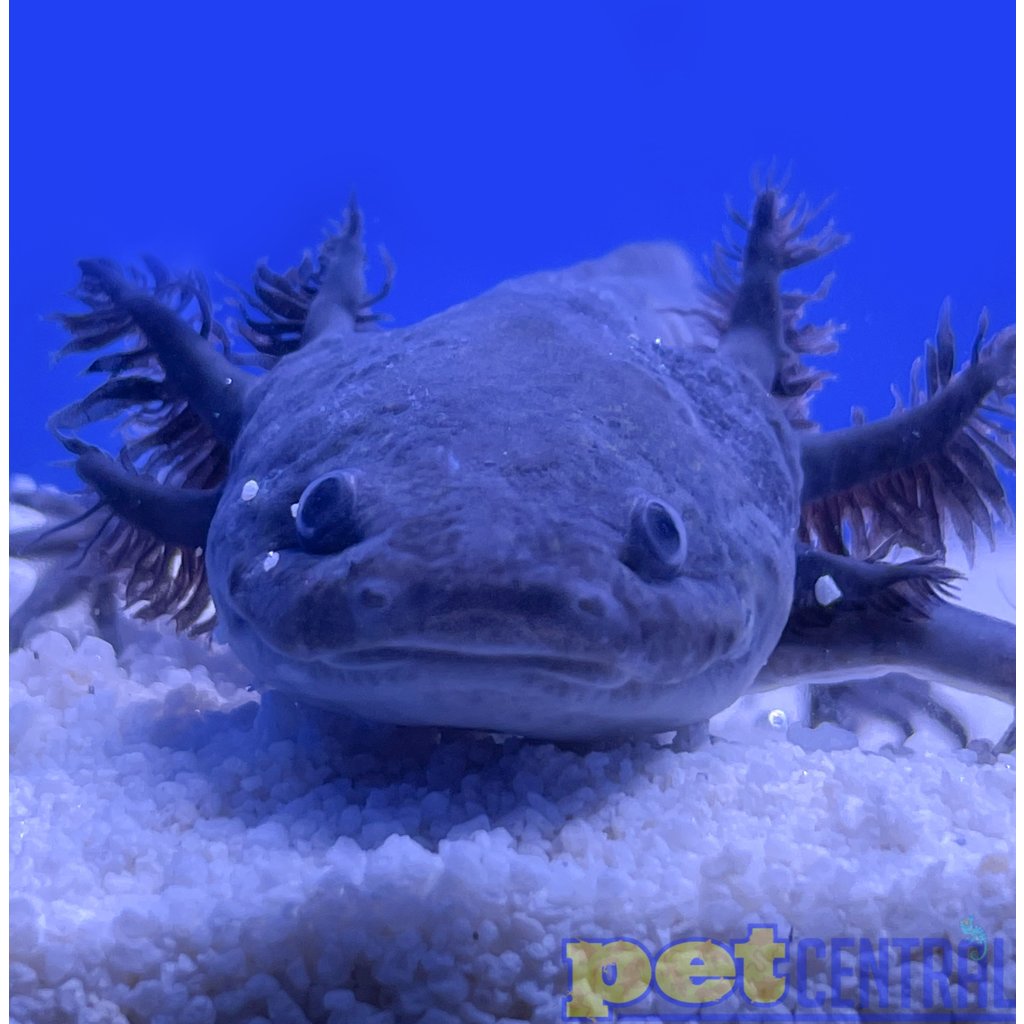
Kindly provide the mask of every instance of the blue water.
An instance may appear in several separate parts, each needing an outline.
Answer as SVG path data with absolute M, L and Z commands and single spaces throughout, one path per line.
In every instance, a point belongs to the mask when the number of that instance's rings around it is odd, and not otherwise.
M 1014 319 L 1014 9 L 1009 2 L 964 5 L 679 3 L 443 4 L 131 4 L 33 5 L 21 0 L 11 13 L 11 467 L 69 485 L 73 474 L 50 464 L 63 453 L 43 428 L 48 413 L 85 393 L 80 360 L 49 366 L 62 332 L 40 314 L 73 307 L 63 294 L 75 284 L 75 259 L 91 254 L 131 261 L 142 251 L 244 282 L 261 256 L 280 270 L 320 238 L 321 227 L 355 187 L 368 216 L 368 241 L 386 243 L 399 268 L 395 290 L 385 307 L 398 324 L 412 322 L 512 275 L 592 257 L 623 242 L 668 236 L 703 254 L 720 235 L 726 194 L 747 206 L 753 166 L 791 165 L 793 187 L 817 199 L 836 194 L 831 213 L 854 242 L 826 262 L 838 274 L 831 298 L 818 312 L 848 323 L 842 355 L 828 362 L 838 376 L 814 407 L 826 426 L 844 425 L 853 402 L 877 417 L 889 409 L 889 381 L 903 382 L 945 296 L 951 295 L 963 352 L 971 340 L 978 311 L 987 304 L 996 328 Z

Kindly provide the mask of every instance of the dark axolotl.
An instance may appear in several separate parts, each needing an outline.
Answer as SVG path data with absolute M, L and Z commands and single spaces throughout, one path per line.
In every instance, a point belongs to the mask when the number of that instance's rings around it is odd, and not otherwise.
M 702 293 L 682 252 L 669 244 L 634 245 L 568 269 L 518 278 L 411 327 L 380 329 L 365 285 L 361 217 L 355 205 L 317 254 L 283 275 L 259 266 L 240 322 L 225 327 L 215 320 L 205 284 L 196 274 L 176 279 L 153 261 L 146 276 L 98 259 L 81 262 L 83 312 L 59 317 L 73 336 L 65 351 L 106 351 L 90 365 L 106 382 L 51 420 L 96 501 L 71 532 L 89 544 L 88 563 L 125 580 L 127 602 L 146 618 L 170 614 L 181 630 L 201 631 L 216 626 L 259 683 L 312 703 L 389 723 L 479 729 L 573 742 L 697 727 L 753 688 L 820 678 L 847 679 L 898 671 L 1013 700 L 1014 627 L 946 601 L 955 574 L 940 564 L 949 525 L 967 547 L 1012 517 L 997 467 L 1011 471 L 1015 333 L 1011 327 L 986 340 L 983 324 L 966 367 L 954 374 L 954 340 L 946 311 L 909 404 L 882 421 L 818 433 L 807 419 L 808 399 L 824 377 L 803 359 L 833 349 L 833 329 L 801 323 L 808 295 L 780 291 L 783 273 L 833 250 L 843 241 L 830 228 L 807 238 L 808 216 L 769 188 L 758 194 L 735 274 L 722 253 L 710 292 Z M 76 427 L 119 416 L 126 441 L 117 460 L 75 436 Z M 897 547 L 919 555 L 901 563 L 888 557 Z M 231 339 L 240 333 L 252 347 L 241 353 Z

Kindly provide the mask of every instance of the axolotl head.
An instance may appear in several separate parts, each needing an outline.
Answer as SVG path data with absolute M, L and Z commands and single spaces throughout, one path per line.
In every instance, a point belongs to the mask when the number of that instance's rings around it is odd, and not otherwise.
M 386 722 L 488 729 L 559 740 L 659 731 L 697 722 L 729 705 L 752 681 L 782 633 L 791 598 L 799 473 L 790 429 L 763 387 L 713 352 L 666 342 L 657 317 L 627 289 L 580 284 L 566 273 L 522 279 L 408 329 L 321 337 L 281 361 L 260 383 L 232 455 L 230 474 L 208 537 L 207 566 L 222 630 L 260 682 L 310 701 Z

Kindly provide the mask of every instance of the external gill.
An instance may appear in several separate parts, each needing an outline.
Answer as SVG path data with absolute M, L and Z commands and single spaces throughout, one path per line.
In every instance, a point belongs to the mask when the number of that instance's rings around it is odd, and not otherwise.
M 201 633 L 212 626 L 203 552 L 207 532 L 227 470 L 230 448 L 241 427 L 252 380 L 226 359 L 216 343 L 226 347 L 226 332 L 214 319 L 205 283 L 196 274 L 173 279 L 156 261 L 148 261 L 152 282 L 136 272 L 125 273 L 108 260 L 84 260 L 77 297 L 89 308 L 83 313 L 57 315 L 73 337 L 60 354 L 96 351 L 128 338 L 128 347 L 95 358 L 87 372 L 107 374 L 107 379 L 83 399 L 55 413 L 49 426 L 75 458 L 76 472 L 100 500 L 88 541 L 79 544 L 93 574 L 125 579 L 127 602 L 139 604 L 138 617 L 172 616 L 179 629 Z M 106 419 L 116 419 L 125 440 L 117 460 L 74 436 L 73 430 Z
M 1011 526 L 1014 518 L 998 468 L 1013 472 L 1015 465 L 1013 438 L 1015 411 L 1009 398 L 1015 391 L 1015 328 L 1008 327 L 986 342 L 988 319 L 983 313 L 969 364 L 954 375 L 955 341 L 947 302 L 942 309 L 935 344 L 926 346 L 924 387 L 920 386 L 921 360 L 916 360 L 911 376 L 910 407 L 904 408 L 897 392 L 895 409 L 888 418 L 868 425 L 860 421 L 844 430 L 802 436 L 802 461 L 804 469 L 802 537 L 824 550 L 861 556 L 898 545 L 929 554 L 945 554 L 947 519 L 972 561 L 977 531 L 993 546 L 995 519 Z
M 265 367 L 272 366 L 278 359 L 326 333 L 344 335 L 369 328 L 381 318 L 371 308 L 389 294 L 394 275 L 394 268 L 385 250 L 379 250 L 385 269 L 385 282 L 375 294 L 367 293 L 365 279 L 365 247 L 363 241 L 363 215 L 353 196 L 350 200 L 343 223 L 321 244 L 315 261 L 308 252 L 300 264 L 278 275 L 264 263 L 258 265 L 253 277 L 253 293 L 241 292 L 253 312 L 246 312 L 237 329 L 256 350 L 255 362 Z
M 831 279 L 826 279 L 814 293 L 780 291 L 781 274 L 833 252 L 848 240 L 834 231 L 831 222 L 816 234 L 805 238 L 806 230 L 819 212 L 800 201 L 790 206 L 772 187 L 759 192 L 750 223 L 733 211 L 732 217 L 748 234 L 742 251 L 734 243 L 716 246 L 711 272 L 712 284 L 703 313 L 721 337 L 720 346 L 740 365 L 746 366 L 765 388 L 783 401 L 791 423 L 799 429 L 809 428 L 808 399 L 828 375 L 804 363 L 802 356 L 832 353 L 837 348 L 835 336 L 841 328 L 831 322 L 819 325 L 801 323 L 807 304 L 825 297 Z M 737 262 L 741 265 L 738 277 L 732 265 Z
M 213 322 L 204 285 L 199 287 L 195 276 L 174 284 L 186 302 L 194 297 L 199 304 L 201 323 L 198 332 L 180 314 L 162 301 L 161 293 L 171 289 L 161 273 L 151 289 L 128 279 L 114 263 L 96 259 L 80 261 L 82 276 L 78 297 L 93 308 L 89 313 L 56 317 L 75 335 L 62 354 L 100 347 L 121 337 L 136 334 L 144 340 L 144 347 L 120 354 L 121 358 L 94 363 L 90 370 L 108 370 L 112 378 L 84 400 L 56 414 L 53 425 L 95 415 L 102 419 L 110 408 L 182 397 L 220 443 L 230 446 L 239 432 L 250 381 L 234 372 L 232 364 L 209 342 L 211 334 L 223 338 L 223 329 Z M 162 381 L 145 374 L 129 375 L 124 371 L 138 368 L 146 351 L 156 358 L 145 361 L 147 370 L 162 370 Z
M 170 615 L 180 631 L 203 632 L 214 626 L 204 555 L 207 532 L 220 498 L 232 447 L 247 416 L 255 378 L 239 368 L 248 361 L 269 369 L 285 353 L 325 332 L 347 333 L 371 325 L 377 318 L 369 308 L 388 293 L 392 273 L 376 296 L 366 295 L 363 272 L 362 216 L 353 198 L 344 225 L 321 246 L 317 268 L 308 257 L 300 268 L 280 277 L 261 265 L 254 278 L 257 297 L 249 301 L 271 321 L 238 325 L 257 351 L 248 354 L 232 352 L 227 331 L 214 319 L 206 283 L 197 273 L 174 277 L 155 260 L 146 260 L 149 276 L 100 259 L 81 262 L 82 277 L 76 296 L 87 308 L 85 312 L 56 316 L 72 337 L 60 354 L 93 352 L 129 338 L 127 347 L 95 357 L 87 372 L 106 374 L 107 379 L 82 400 L 55 413 L 49 426 L 75 458 L 76 471 L 100 502 L 67 534 L 83 552 L 80 560 L 94 577 L 126 580 L 126 598 L 141 619 Z M 75 437 L 75 429 L 106 419 L 116 419 L 125 440 L 117 459 Z
M 24 559 L 33 563 L 34 581 L 29 593 L 15 606 L 14 589 L 12 585 L 12 610 L 9 622 L 9 640 L 11 651 L 21 646 L 38 620 L 49 613 L 59 611 L 85 595 L 88 599 L 98 634 L 116 647 L 120 647 L 117 626 L 118 597 L 115 582 L 103 568 L 99 568 L 89 559 L 90 545 L 95 535 L 95 524 L 92 518 L 100 509 L 96 503 L 88 504 L 82 498 L 13 481 L 11 487 L 11 524 L 9 550 L 11 559 Z M 31 510 L 32 518 L 43 517 L 43 525 L 18 526 L 19 510 Z

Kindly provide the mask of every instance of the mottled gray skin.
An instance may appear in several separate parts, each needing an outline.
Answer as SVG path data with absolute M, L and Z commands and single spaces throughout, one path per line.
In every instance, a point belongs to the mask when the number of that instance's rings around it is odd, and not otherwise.
M 791 607 L 801 478 L 797 441 L 779 405 L 747 370 L 696 336 L 692 320 L 666 309 L 696 306 L 697 290 L 686 257 L 672 245 L 633 246 L 567 270 L 521 278 L 409 328 L 342 336 L 329 330 L 282 360 L 253 390 L 206 546 L 209 580 L 224 635 L 258 680 L 312 702 L 396 723 L 490 729 L 565 740 L 657 732 L 704 721 L 747 691 L 779 639 Z M 335 468 L 354 473 L 362 541 L 338 554 L 310 555 L 298 545 L 292 508 L 310 481 Z M 687 555 L 679 577 L 645 580 L 621 561 L 631 505 L 642 494 L 672 505 L 685 525 Z M 254 499 L 241 499 L 248 480 L 260 486 Z

